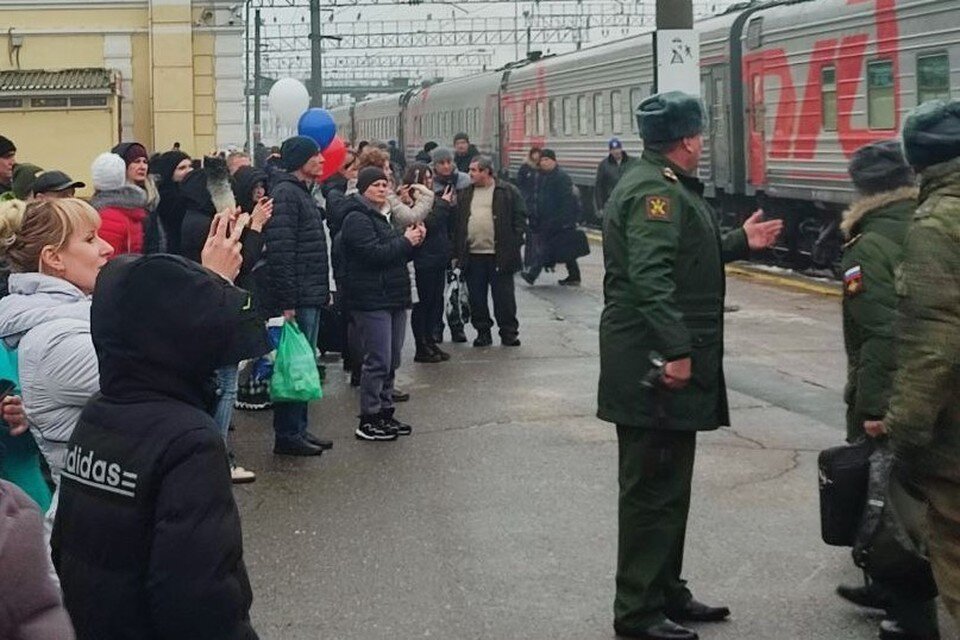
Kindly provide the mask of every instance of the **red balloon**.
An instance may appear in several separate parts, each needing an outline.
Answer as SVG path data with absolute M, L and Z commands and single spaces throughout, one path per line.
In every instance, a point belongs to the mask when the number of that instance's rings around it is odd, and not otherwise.
M 336 135 L 328 146 L 322 152 L 324 162 L 320 178 L 321 182 L 326 180 L 338 172 L 343 165 L 347 155 L 347 147 L 339 135 Z

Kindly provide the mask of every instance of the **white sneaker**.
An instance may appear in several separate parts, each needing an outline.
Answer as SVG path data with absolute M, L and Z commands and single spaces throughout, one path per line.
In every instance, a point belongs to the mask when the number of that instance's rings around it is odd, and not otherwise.
M 231 480 L 233 484 L 245 484 L 254 482 L 256 479 L 256 474 L 240 466 L 231 466 Z

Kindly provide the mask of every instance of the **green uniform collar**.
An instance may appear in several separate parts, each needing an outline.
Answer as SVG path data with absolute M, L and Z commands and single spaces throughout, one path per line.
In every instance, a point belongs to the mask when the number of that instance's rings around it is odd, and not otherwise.
M 960 157 L 929 167 L 920 174 L 920 201 L 923 202 L 936 192 L 960 197 Z
M 670 169 L 684 186 L 693 191 L 698 195 L 702 195 L 704 190 L 704 185 L 700 180 L 672 161 L 663 154 L 655 151 L 645 149 L 642 153 L 642 159 L 658 166 L 665 168 Z

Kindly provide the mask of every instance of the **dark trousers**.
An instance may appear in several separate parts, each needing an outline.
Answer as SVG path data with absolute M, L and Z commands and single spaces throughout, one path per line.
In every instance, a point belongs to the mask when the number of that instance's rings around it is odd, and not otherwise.
M 638 630 L 665 620 L 665 610 L 682 606 L 692 597 L 681 576 L 696 440 L 696 432 L 647 429 L 617 425 L 619 451 L 619 539 L 614 610 L 615 624 L 622 629 Z
M 465 272 L 473 326 L 480 333 L 489 333 L 493 325 L 493 321 L 490 316 L 488 301 L 488 291 L 492 294 L 494 313 L 501 338 L 512 338 L 519 334 L 519 325 L 514 287 L 514 274 L 498 272 L 494 255 L 471 254 Z
M 366 311 L 353 311 L 352 315 L 363 353 L 360 390 L 360 415 L 369 416 L 377 415 L 383 410 L 393 408 L 393 398 L 395 373 L 401 363 L 401 354 L 406 331 L 406 309 L 396 310 Z
M 276 402 L 273 407 L 273 424 L 276 442 L 289 441 L 295 441 L 301 439 L 308 429 L 308 402 Z M 320 324 L 320 307 L 304 307 L 296 309 L 296 321 L 298 326 L 311 345 L 316 347 Z
M 571 280 L 577 281 L 581 281 L 581 274 L 579 266 L 576 260 L 564 263 L 567 270 L 568 276 Z M 525 268 L 524 272 L 529 280 L 534 281 L 538 278 L 543 268 L 543 265 L 535 264 Z
M 419 301 L 413 307 L 411 315 L 411 324 L 414 337 L 418 344 L 433 343 L 437 325 L 442 327 L 444 304 L 445 274 L 447 270 L 443 267 L 430 269 L 416 267 L 415 272 L 416 285 Z

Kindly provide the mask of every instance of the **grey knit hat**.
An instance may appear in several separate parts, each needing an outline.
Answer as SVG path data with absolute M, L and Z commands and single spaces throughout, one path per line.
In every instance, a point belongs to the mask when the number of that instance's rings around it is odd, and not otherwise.
M 431 160 L 434 165 L 447 161 L 453 161 L 454 157 L 452 150 L 446 147 L 436 147 L 431 153 Z

